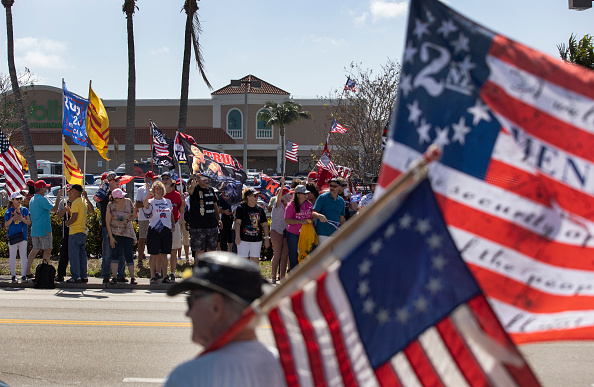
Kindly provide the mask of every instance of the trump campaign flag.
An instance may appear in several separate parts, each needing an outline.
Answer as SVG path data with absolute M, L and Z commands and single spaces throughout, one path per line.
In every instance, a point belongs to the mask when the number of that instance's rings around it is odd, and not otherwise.
M 96 95 L 90 85 L 89 87 L 89 105 L 87 109 L 87 115 L 88 137 L 95 146 L 97 150 L 104 159 L 109 160 L 107 156 L 109 137 L 109 119 L 105 108 L 100 98 Z
M 91 148 L 86 131 L 86 118 L 89 101 L 68 91 L 64 81 L 63 83 L 63 119 L 62 134 L 71 138 L 77 144 L 82 146 Z
M 345 91 L 348 90 L 355 92 L 359 91 L 355 88 L 356 84 L 355 81 L 348 77 L 345 85 L 344 88 Z
M 64 173 L 66 180 L 69 184 L 75 184 L 84 185 L 83 173 L 82 172 L 75 157 L 68 146 L 64 139 L 63 141 L 64 165 Z
M 265 174 L 260 174 L 260 185 L 259 189 L 260 197 L 268 203 L 272 197 L 276 195 L 277 190 L 280 186 L 279 182 Z
M 594 122 L 591 118 L 594 95 L 594 72 L 549 57 L 470 21 L 437 0 L 412 0 L 401 76 L 377 190 L 378 194 L 433 142 L 443 148 L 443 158 L 431 168 L 429 176 L 449 230 L 462 256 L 482 288 L 502 324 L 516 343 L 550 340 L 594 339 L 594 222 L 593 202 L 594 174 Z

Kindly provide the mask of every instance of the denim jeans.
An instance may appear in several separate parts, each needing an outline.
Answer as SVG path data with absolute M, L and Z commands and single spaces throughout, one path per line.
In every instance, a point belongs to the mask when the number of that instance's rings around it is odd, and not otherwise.
M 294 267 L 298 265 L 298 248 L 299 234 L 294 234 L 288 231 L 286 237 L 289 255 L 289 271 L 293 269 Z
M 87 278 L 87 262 L 86 247 L 87 235 L 84 233 L 77 233 L 69 235 L 68 248 L 69 252 L 70 268 L 73 279 L 83 279 Z
M 110 269 L 111 262 L 112 248 L 111 250 L 109 235 L 106 227 L 102 227 L 102 278 L 109 278 L 111 275 L 111 267 Z M 118 264 L 117 277 L 120 278 L 125 278 L 125 265 L 123 261 Z
M 115 246 L 112 250 L 111 255 L 111 262 L 113 263 L 117 261 L 120 265 L 123 261 L 128 266 L 134 265 L 133 258 L 133 239 L 129 237 L 114 235 L 115 242 L 116 240 Z M 118 271 L 118 277 L 123 277 L 119 275 L 119 269 Z M 133 277 L 133 272 L 129 274 Z

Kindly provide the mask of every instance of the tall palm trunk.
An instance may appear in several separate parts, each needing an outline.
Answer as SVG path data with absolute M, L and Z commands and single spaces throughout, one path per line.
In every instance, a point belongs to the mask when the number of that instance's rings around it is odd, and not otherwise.
M 14 44 L 12 18 L 11 8 L 14 3 L 14 0 L 2 0 L 2 5 L 5 7 L 6 13 L 8 64 L 12 88 L 20 123 L 20 128 L 22 132 L 25 148 L 25 156 L 30 167 L 29 170 L 31 178 L 36 181 L 38 177 L 37 168 L 37 162 L 35 154 L 34 146 L 26 117 L 26 114 L 18 81 L 14 59 Z
M 135 89 L 136 85 L 135 66 L 134 32 L 133 25 L 133 16 L 135 9 L 135 0 L 126 0 L 124 4 L 124 11 L 126 15 L 127 23 L 128 64 L 129 68 L 128 75 L 128 85 L 127 108 L 126 121 L 125 144 L 125 173 L 130 176 L 134 176 L 135 144 Z M 134 179 L 127 184 L 126 189 L 129 198 L 134 202 Z
M 181 89 L 178 126 L 178 131 L 182 133 L 186 133 L 187 116 L 189 92 L 189 80 L 191 56 L 192 44 L 193 18 L 194 14 L 197 10 L 197 5 L 195 0 L 186 1 L 185 7 L 187 15 L 184 38 L 184 51 L 182 67 Z

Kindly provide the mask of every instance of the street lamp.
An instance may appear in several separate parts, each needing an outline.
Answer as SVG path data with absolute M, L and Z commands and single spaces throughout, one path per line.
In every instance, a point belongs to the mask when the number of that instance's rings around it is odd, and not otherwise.
M 592 0 L 568 0 L 569 5 L 569 9 L 582 11 L 587 9 L 592 8 Z
M 262 84 L 262 80 L 231 80 L 230 87 L 238 88 L 244 85 L 244 106 L 242 127 L 243 141 L 243 168 L 247 173 L 247 124 L 248 108 L 247 97 L 248 85 L 256 89 L 260 89 Z

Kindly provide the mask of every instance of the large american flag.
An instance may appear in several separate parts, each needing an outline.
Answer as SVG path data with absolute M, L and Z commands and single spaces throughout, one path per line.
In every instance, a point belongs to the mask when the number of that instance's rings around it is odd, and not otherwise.
M 9 195 L 15 192 L 19 192 L 26 187 L 26 183 L 23 172 L 21 163 L 19 160 L 14 148 L 10 144 L 8 139 L 0 128 L 0 172 L 5 176 L 5 186 Z
M 594 73 L 547 56 L 477 25 L 436 0 L 412 0 L 400 83 L 377 192 L 400 174 L 433 142 L 443 148 L 443 158 L 430 169 L 432 185 L 454 241 L 506 330 L 517 343 L 548 340 L 594 339 L 594 210 L 592 193 L 594 186 L 594 92 Z
M 470 386 L 538 386 L 537 380 L 497 320 L 476 282 L 461 258 L 449 234 L 429 184 L 425 179 L 398 207 L 398 199 L 379 204 L 381 208 L 365 224 L 340 242 L 332 252 L 334 261 L 323 273 L 293 287 L 299 290 L 283 298 L 268 312 L 288 386 Z
M 291 141 L 287 141 L 286 143 L 285 158 L 289 160 L 294 162 L 298 162 L 298 144 Z

